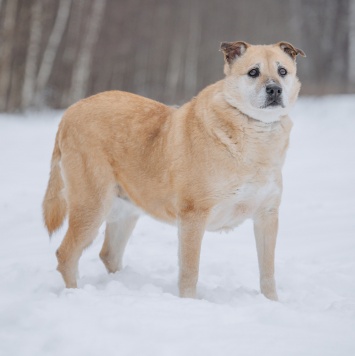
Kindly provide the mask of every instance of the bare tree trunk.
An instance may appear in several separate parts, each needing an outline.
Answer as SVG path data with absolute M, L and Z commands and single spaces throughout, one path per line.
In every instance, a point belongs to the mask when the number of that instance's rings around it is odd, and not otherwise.
M 201 35 L 201 27 L 199 15 L 198 0 L 194 0 L 190 2 L 189 27 L 189 33 L 187 41 L 187 47 L 185 59 L 185 71 L 184 86 L 189 96 L 196 95 L 197 87 L 197 77 L 198 57 L 200 48 L 199 47 Z
M 350 88 L 348 89 L 355 89 L 355 0 L 350 0 L 350 1 L 349 7 L 350 5 L 349 19 L 349 62 L 348 60 L 349 66 L 349 84 Z
M 11 0 L 6 3 L 4 20 L 3 25 L 3 31 L 2 42 L 0 49 L 1 56 L 0 69 L 1 76 L 0 77 L 0 111 L 6 111 L 7 109 L 8 98 L 11 80 L 11 73 L 12 75 L 11 66 L 11 58 L 12 50 L 15 44 L 12 41 L 16 27 L 16 13 L 18 4 L 17 0 Z
M 146 90 L 147 88 L 147 82 L 148 70 L 147 72 L 149 54 L 151 49 L 147 40 L 145 33 L 149 27 L 153 22 L 155 12 L 152 11 L 150 12 L 147 11 L 139 20 L 139 21 L 135 26 L 135 31 L 141 40 L 139 46 L 139 50 L 134 50 L 133 55 L 134 70 L 133 73 L 133 85 L 141 95 L 149 95 Z M 142 1 L 138 1 L 136 7 L 139 8 L 144 6 L 144 0 Z
M 52 71 L 55 58 L 67 24 L 70 12 L 71 0 L 60 0 L 54 25 L 48 41 L 47 47 L 45 49 L 41 63 L 39 69 L 37 80 L 36 93 L 36 97 L 35 99 L 37 107 L 45 102 L 44 94 L 45 95 L 44 91 L 47 85 L 50 75 Z
M 167 59 L 168 63 L 167 68 L 166 81 L 167 93 L 171 95 L 165 95 L 165 100 L 170 104 L 175 104 L 177 100 L 178 96 L 178 86 L 183 66 L 184 35 L 183 28 L 179 29 L 181 30 L 176 30 L 173 34 L 172 40 L 168 43 L 170 47 L 169 56 Z M 177 25 L 183 16 L 179 16 L 182 10 L 180 7 L 177 7 L 174 15 L 176 18 Z
M 106 4 L 106 0 L 93 0 L 92 9 L 90 17 L 88 21 L 88 27 L 80 50 L 78 59 L 75 65 L 72 77 L 71 92 L 71 101 L 76 101 L 82 98 L 86 95 L 90 73 L 92 51 L 97 40 L 103 17 Z
M 88 13 L 87 8 L 89 8 L 90 3 L 85 0 L 77 0 L 72 2 L 70 19 L 69 19 L 65 36 L 64 41 L 65 44 L 62 55 L 64 67 L 63 68 L 67 74 L 67 78 L 59 83 L 54 80 L 54 85 L 60 88 L 65 88 L 65 90 L 61 90 L 53 101 L 54 101 L 54 106 L 62 108 L 67 106 L 73 103 L 70 96 L 71 95 L 70 91 L 74 66 L 77 61 L 81 37 L 84 19 L 88 18 Z M 53 72 L 55 78 L 58 73 L 56 67 Z
M 24 80 L 22 88 L 22 98 L 21 102 L 22 108 L 27 108 L 33 105 L 33 98 L 35 91 L 36 80 L 38 61 L 40 51 L 40 47 L 42 34 L 42 0 L 37 0 L 33 2 L 31 10 L 30 33 L 29 42 L 27 50 L 27 55 L 25 65 L 25 69 Z

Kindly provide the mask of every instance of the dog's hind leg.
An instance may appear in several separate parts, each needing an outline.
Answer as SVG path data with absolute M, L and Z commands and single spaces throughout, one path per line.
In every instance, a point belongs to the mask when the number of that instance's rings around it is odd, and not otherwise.
M 79 154 L 72 153 L 70 156 L 64 158 L 62 162 L 66 187 L 69 217 L 68 224 L 69 226 L 63 241 L 57 251 L 58 266 L 58 270 L 62 275 L 67 288 L 77 288 L 77 281 L 78 263 L 83 250 L 89 246 L 95 238 L 101 225 L 105 219 L 114 196 L 114 190 L 115 182 L 109 166 L 103 161 L 91 161 L 89 157 Z M 100 162 L 99 166 L 96 162 Z
M 110 214 L 106 221 L 106 227 L 104 244 L 100 253 L 100 257 L 109 273 L 114 273 L 122 269 L 122 260 L 125 248 L 129 238 L 130 237 L 139 217 L 139 212 L 131 203 L 117 197 L 115 200 Z

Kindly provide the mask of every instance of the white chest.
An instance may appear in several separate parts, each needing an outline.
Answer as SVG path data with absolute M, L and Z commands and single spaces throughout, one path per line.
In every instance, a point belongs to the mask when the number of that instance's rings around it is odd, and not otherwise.
M 237 226 L 247 219 L 252 218 L 261 206 L 266 206 L 270 203 L 270 208 L 272 208 L 276 198 L 280 196 L 281 190 L 274 180 L 271 180 L 264 184 L 256 183 L 246 183 L 230 194 L 229 197 L 223 200 L 212 209 L 207 224 L 207 230 L 209 231 L 230 230 Z

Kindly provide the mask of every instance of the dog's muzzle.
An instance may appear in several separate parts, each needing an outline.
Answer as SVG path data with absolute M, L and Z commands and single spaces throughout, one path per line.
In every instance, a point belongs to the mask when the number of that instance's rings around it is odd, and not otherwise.
M 266 99 L 265 106 L 263 107 L 282 106 L 283 106 L 282 99 L 282 89 L 280 86 L 273 84 L 268 84 L 265 89 L 266 91 Z

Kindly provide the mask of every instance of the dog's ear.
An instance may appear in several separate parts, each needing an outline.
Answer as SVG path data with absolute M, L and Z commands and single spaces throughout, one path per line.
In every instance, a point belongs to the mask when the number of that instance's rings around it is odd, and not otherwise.
M 234 60 L 242 55 L 246 51 L 249 46 L 250 45 L 245 42 L 240 41 L 236 42 L 222 42 L 220 46 L 220 51 L 222 51 L 223 52 L 226 63 L 231 64 Z
M 291 44 L 287 42 L 279 42 L 278 44 L 280 48 L 294 60 L 295 60 L 297 55 L 299 54 L 304 57 L 306 57 L 305 53 L 300 49 L 296 48 Z

